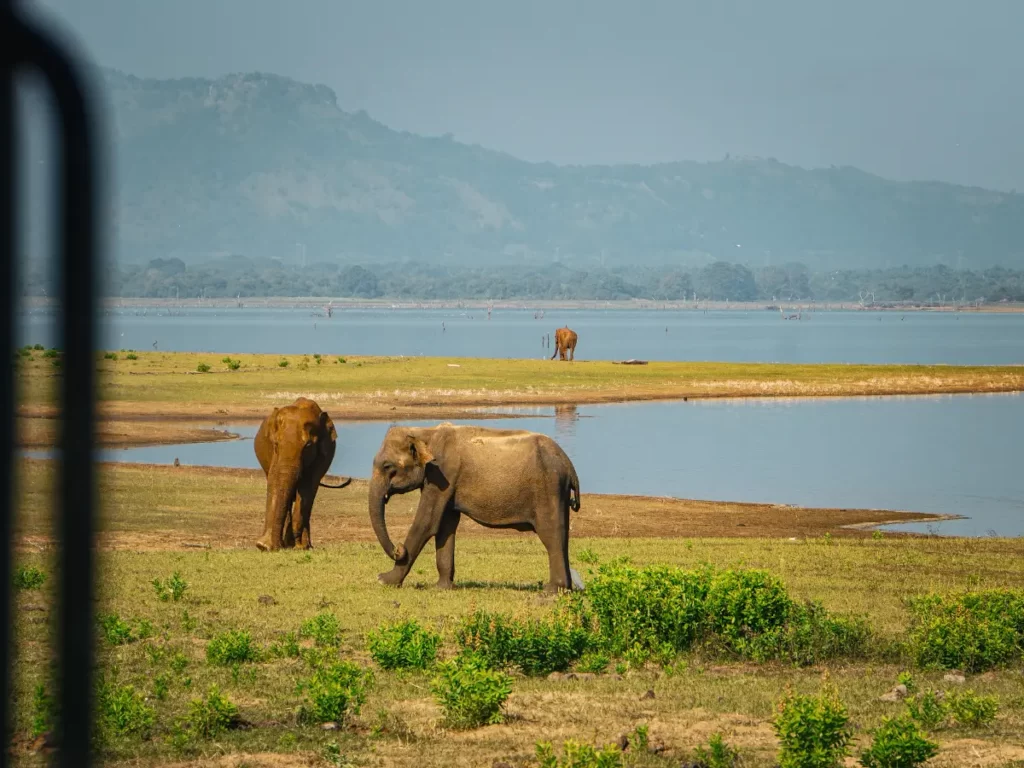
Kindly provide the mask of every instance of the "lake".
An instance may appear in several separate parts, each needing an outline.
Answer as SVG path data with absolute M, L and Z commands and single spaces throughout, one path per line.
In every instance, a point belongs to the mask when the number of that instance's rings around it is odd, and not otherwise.
M 109 310 L 100 323 L 102 347 L 112 349 L 160 350 L 233 353 L 325 354 L 537 358 L 552 355 L 552 348 L 540 346 L 542 338 L 566 323 L 579 333 L 578 358 L 803 363 L 1024 364 L 1024 314 L 844 311 L 803 313 L 801 321 L 783 321 L 779 313 L 762 310 L 728 311 L 664 310 L 546 310 L 543 319 L 535 319 L 533 310 L 494 310 L 489 320 L 485 309 L 338 309 L 332 318 L 315 317 L 309 309 L 249 308 Z M 21 343 L 53 344 L 55 316 L 46 310 L 22 313 Z
M 1017 395 L 961 396 L 664 402 L 532 409 L 536 415 L 505 421 L 458 421 L 529 429 L 553 436 L 573 459 L 584 492 L 674 496 L 699 499 L 777 503 L 817 507 L 878 508 L 967 515 L 969 519 L 897 528 L 954 535 L 1024 536 L 1024 478 L 1019 447 L 1024 430 L 1024 397 Z M 198 464 L 257 468 L 250 440 L 104 451 L 104 459 L 119 461 Z M 368 477 L 372 459 L 389 424 L 381 422 L 338 423 L 339 448 L 331 473 Z M 251 439 L 255 426 L 227 427 Z M 431 427 L 437 421 L 406 423 Z

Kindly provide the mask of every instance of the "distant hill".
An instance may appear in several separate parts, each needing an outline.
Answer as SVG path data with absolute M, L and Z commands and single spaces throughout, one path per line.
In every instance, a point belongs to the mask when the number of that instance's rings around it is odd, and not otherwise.
M 814 271 L 944 263 L 955 267 L 1024 266 L 1024 195 L 937 183 L 896 183 L 849 167 L 806 170 L 768 159 L 731 158 L 709 163 L 683 162 L 643 166 L 560 166 L 525 162 L 494 150 L 392 130 L 363 114 L 341 110 L 331 89 L 265 74 L 232 75 L 218 79 L 151 80 L 103 70 L 114 112 L 117 209 L 114 245 L 124 263 L 176 256 L 189 263 L 236 254 L 258 259 L 361 264 L 401 260 L 474 266 L 561 263 L 574 266 L 704 265 L 719 259 L 758 267 L 800 261 Z

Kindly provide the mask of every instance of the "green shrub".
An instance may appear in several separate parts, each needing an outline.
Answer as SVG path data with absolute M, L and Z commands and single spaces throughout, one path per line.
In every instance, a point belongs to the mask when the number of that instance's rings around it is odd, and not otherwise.
M 209 372 L 211 368 L 209 364 L 200 362 L 197 366 L 196 370 L 200 373 L 204 373 Z
M 948 712 L 944 699 L 935 691 L 927 691 L 920 694 L 915 694 L 906 700 L 907 715 L 927 730 L 934 730 L 943 726 L 947 720 Z
M 317 366 L 318 365 L 322 364 L 322 356 L 319 354 L 314 354 L 313 357 L 316 362 Z
M 847 711 L 832 686 L 826 686 L 820 695 L 814 696 L 789 693 L 780 701 L 772 726 L 780 742 L 779 768 L 832 768 L 841 764 L 842 760 L 848 753 L 853 734 L 848 722 Z
M 305 691 L 306 698 L 300 712 L 300 721 L 311 724 L 327 722 L 342 722 L 350 714 L 357 714 L 365 699 L 366 689 L 371 679 L 369 672 L 350 662 L 344 661 L 335 661 L 322 664 L 316 667 L 311 677 L 299 687 Z
M 138 355 L 130 350 L 125 356 L 127 360 L 133 360 L 133 361 L 138 359 Z
M 157 674 L 153 679 L 153 696 L 158 700 L 162 700 L 166 699 L 170 685 L 170 676 L 165 673 Z
M 188 583 L 182 578 L 179 572 L 175 571 L 165 582 L 158 578 L 154 579 L 152 583 L 157 596 L 162 601 L 180 601 L 188 587 Z
M 282 368 L 284 368 L 288 367 L 289 363 L 289 361 L 285 359 L 283 359 L 278 362 L 278 366 Z
M 589 633 L 572 615 L 557 614 L 546 620 L 519 620 L 508 615 L 478 611 L 464 619 L 456 634 L 459 644 L 495 668 L 517 667 L 526 675 L 535 676 L 568 669 L 571 664 L 582 656 L 588 645 Z
M 440 635 L 423 628 L 415 619 L 383 626 L 370 632 L 368 638 L 368 646 L 372 659 L 384 670 L 402 669 L 426 669 L 434 663 L 442 639 Z
M 38 683 L 34 690 L 32 704 L 31 737 L 35 738 L 53 730 L 54 718 L 56 710 L 55 703 L 49 695 L 44 683 Z
M 716 733 L 711 736 L 707 747 L 700 746 L 694 751 L 695 762 L 702 768 L 733 768 L 738 765 L 739 757 L 739 752 L 725 742 L 721 733 Z
M 873 739 L 870 747 L 861 753 L 859 762 L 867 768 L 914 768 L 922 764 L 938 753 L 938 744 L 926 738 L 914 720 L 906 716 L 892 718 L 885 718 L 880 726 L 873 731 Z
M 730 644 L 728 649 L 756 661 L 778 660 L 800 665 L 810 665 L 837 658 L 859 658 L 867 655 L 870 647 L 871 635 L 869 627 L 862 617 L 831 616 L 819 603 L 808 602 L 803 604 L 791 603 L 786 622 L 737 645 Z
M 622 752 L 616 745 L 609 745 L 600 750 L 588 744 L 581 744 L 573 740 L 566 740 L 563 745 L 563 759 L 558 759 L 550 742 L 540 742 L 536 744 L 536 757 L 540 768 L 620 768 L 624 765 Z
M 59 357 L 60 353 L 56 348 L 51 348 L 44 351 L 42 357 L 45 358 L 54 359 Z
M 43 351 L 45 347 L 41 344 L 37 343 L 32 346 L 32 349 L 36 351 Z
M 297 639 L 296 634 L 288 631 L 280 641 L 276 641 L 271 645 L 270 653 L 273 657 L 280 658 L 297 658 L 300 654 L 300 650 Z
M 205 698 L 191 700 L 187 722 L 190 730 L 197 735 L 206 738 L 211 738 L 237 725 L 239 718 L 238 709 L 231 701 L 220 693 L 216 685 L 210 687 Z
M 340 645 L 342 632 L 340 623 L 336 615 L 330 612 L 323 612 L 303 622 L 299 631 L 299 636 L 313 639 L 317 646 L 326 647 L 336 647 Z
M 180 675 L 184 672 L 188 665 L 188 658 L 183 653 L 179 651 L 172 658 L 170 662 L 171 670 L 176 674 Z
M 112 613 L 100 617 L 100 626 L 105 638 L 110 645 L 117 646 L 148 638 L 153 634 L 152 623 L 145 619 L 135 620 L 135 628 L 127 621 L 122 619 L 118 614 Z
M 238 360 L 234 360 L 229 358 L 225 358 L 224 361 L 226 365 L 229 370 L 238 370 L 241 366 L 241 362 Z
M 339 357 L 335 360 L 337 364 L 345 364 L 347 360 L 343 357 Z
M 250 633 L 244 630 L 228 630 L 213 637 L 209 642 L 206 648 L 206 658 L 209 663 L 218 666 L 230 666 L 236 664 L 259 661 L 260 655 L 259 651 Z
M 945 596 L 931 595 L 908 600 L 912 616 L 908 646 L 917 664 L 925 668 L 960 669 L 966 672 L 979 672 L 1019 659 L 1024 653 L 1024 591 L 1004 589 L 965 593 Z
M 578 671 L 588 673 L 594 673 L 599 674 L 605 672 L 611 662 L 610 658 L 605 654 L 598 652 L 590 652 L 581 656 L 574 668 Z
M 472 654 L 465 654 L 450 661 L 438 665 L 439 675 L 432 681 L 431 690 L 444 713 L 447 725 L 452 728 L 465 729 L 502 722 L 502 708 L 512 690 L 512 678 L 503 672 L 490 669 L 486 661 Z
M 45 583 L 47 579 L 47 574 L 39 568 L 32 566 L 18 566 L 14 575 L 14 588 L 20 590 L 33 590 L 40 589 Z
M 116 352 L 106 352 L 104 355 L 104 359 L 109 360 L 115 361 L 119 358 Z
M 155 711 L 146 704 L 144 698 L 130 685 L 117 685 L 101 682 L 97 694 L 98 724 L 102 739 L 111 736 L 145 735 L 153 726 L 155 719 Z
M 970 690 L 952 692 L 946 698 L 947 708 L 953 719 L 959 725 L 975 728 L 987 726 L 994 720 L 999 708 L 998 701 L 994 696 L 980 696 Z

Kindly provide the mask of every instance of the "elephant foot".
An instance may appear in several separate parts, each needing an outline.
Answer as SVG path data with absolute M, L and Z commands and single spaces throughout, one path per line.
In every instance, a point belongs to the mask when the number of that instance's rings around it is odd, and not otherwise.
M 451 590 L 454 586 L 454 581 L 450 580 L 439 580 L 436 585 L 436 588 L 440 590 Z
M 378 574 L 378 581 L 382 584 L 390 586 L 401 587 L 405 575 L 396 569 Z
M 264 535 L 257 539 L 255 543 L 257 548 L 262 551 L 271 551 L 275 549 L 273 543 L 268 535 Z

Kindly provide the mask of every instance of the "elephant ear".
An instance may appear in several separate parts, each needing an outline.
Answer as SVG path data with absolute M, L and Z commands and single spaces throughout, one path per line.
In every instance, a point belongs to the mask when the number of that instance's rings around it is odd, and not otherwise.
M 279 429 L 279 422 L 278 418 L 281 410 L 276 406 L 266 420 L 266 434 L 272 444 L 276 447 L 279 439 L 278 433 Z
M 427 464 L 434 461 L 434 457 L 423 440 L 410 434 L 409 437 L 409 450 L 410 454 L 414 460 L 425 466 Z
M 337 440 L 337 432 L 333 422 L 327 412 L 321 412 L 319 419 L 321 427 L 332 442 Z

